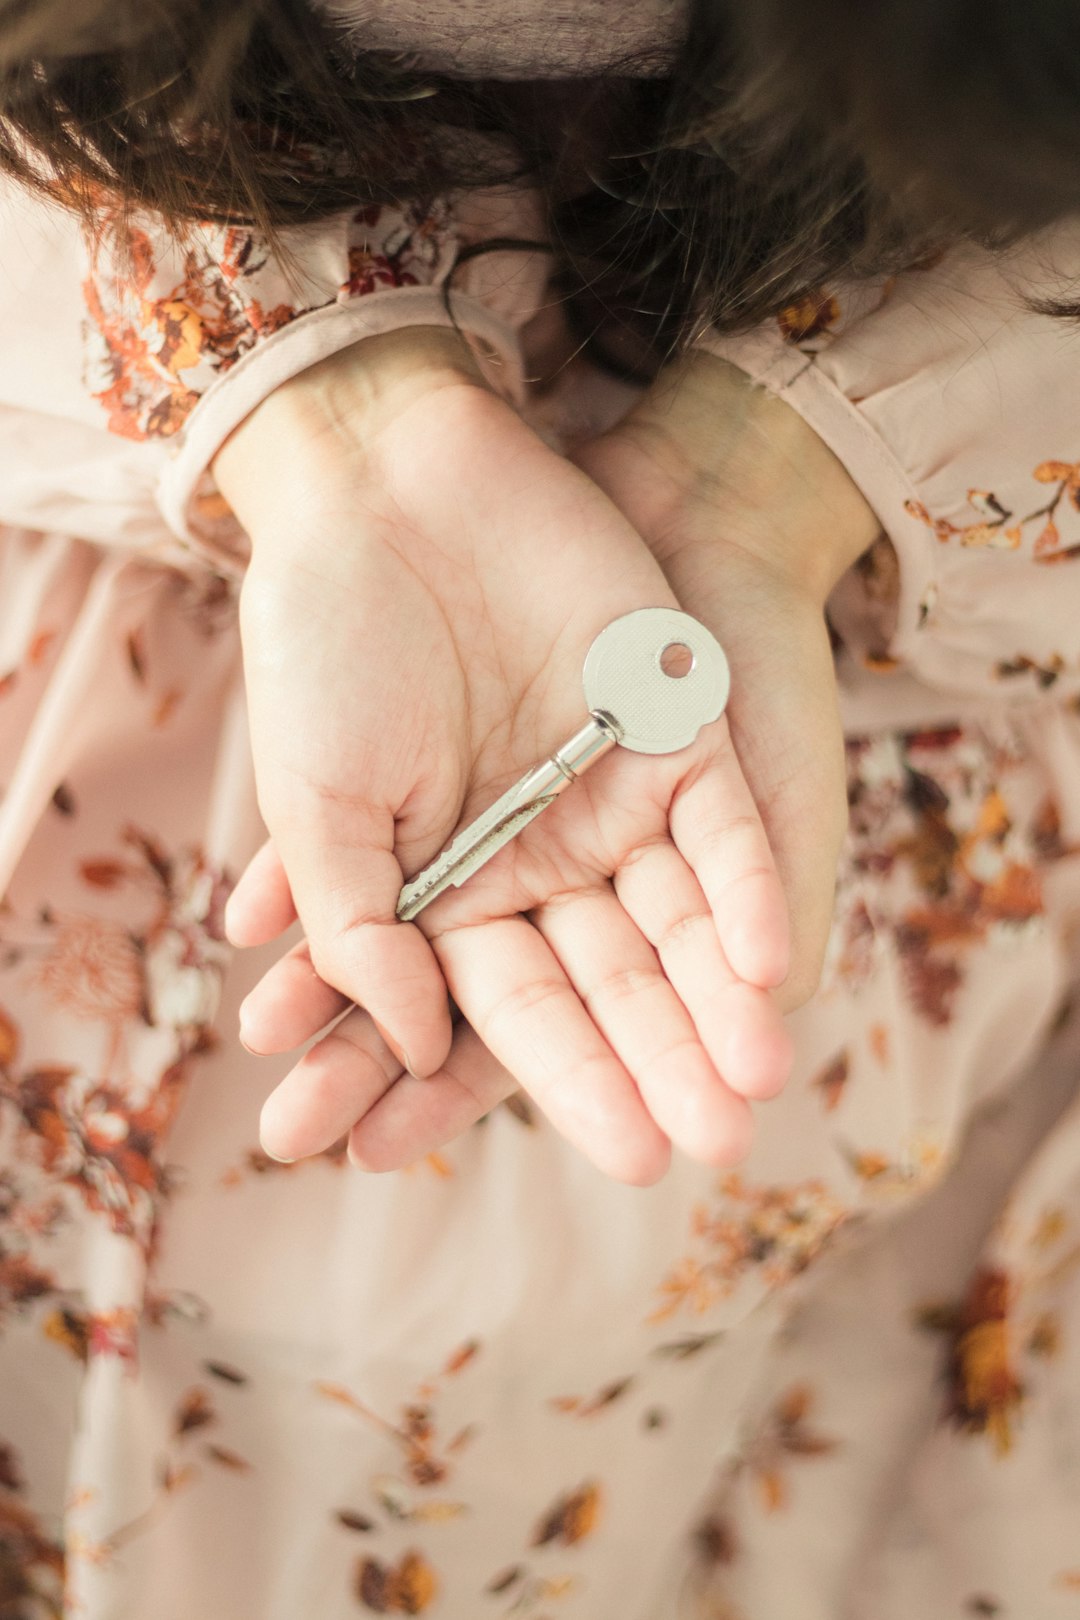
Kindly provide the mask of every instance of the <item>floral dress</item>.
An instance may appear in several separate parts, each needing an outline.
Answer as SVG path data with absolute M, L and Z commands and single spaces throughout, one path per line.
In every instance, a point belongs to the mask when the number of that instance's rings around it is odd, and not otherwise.
M 795 1019 L 797 1070 L 783 1098 L 760 1109 L 754 1153 L 736 1174 L 681 1162 L 645 1192 L 606 1181 L 517 1096 L 440 1153 L 391 1176 L 356 1174 L 338 1151 L 282 1167 L 258 1149 L 257 1114 L 280 1069 L 238 1047 L 235 1010 L 269 955 L 231 956 L 220 925 L 228 885 L 259 842 L 238 657 L 235 597 L 246 545 L 206 471 L 223 438 L 273 387 L 345 344 L 401 324 L 459 322 L 497 385 L 526 409 L 520 335 L 542 298 L 544 260 L 472 258 L 445 293 L 454 255 L 512 205 L 489 198 L 446 215 L 370 209 L 297 234 L 287 275 L 254 234 L 207 227 L 176 246 L 146 222 L 127 261 L 87 248 L 73 222 L 9 187 L 0 197 L 0 781 L 0 1618 L 21 1620 L 279 1620 L 422 1614 L 443 1620 L 956 1620 L 1080 1618 L 1080 614 L 1080 423 L 1075 332 L 1032 307 L 1051 279 L 1080 269 L 1080 235 L 1068 230 L 1005 262 L 968 251 L 885 284 L 820 295 L 748 339 L 708 341 L 802 412 L 848 468 L 881 519 L 883 537 L 840 584 L 831 606 L 847 727 L 851 816 L 822 991 Z

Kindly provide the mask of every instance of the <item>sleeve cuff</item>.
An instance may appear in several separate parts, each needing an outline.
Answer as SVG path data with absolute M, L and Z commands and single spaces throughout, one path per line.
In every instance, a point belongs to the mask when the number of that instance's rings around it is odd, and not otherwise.
M 226 438 L 276 388 L 326 358 L 370 336 L 414 326 L 458 327 L 469 339 L 486 379 L 499 393 L 519 403 L 525 387 L 522 365 L 515 328 L 469 295 L 451 294 L 448 302 L 441 287 L 419 286 L 398 288 L 324 306 L 302 316 L 265 339 L 212 382 L 171 444 L 171 453 L 158 481 L 157 502 L 171 533 L 205 557 L 218 572 L 237 577 L 243 572 L 248 552 L 247 539 L 217 491 L 208 468 Z

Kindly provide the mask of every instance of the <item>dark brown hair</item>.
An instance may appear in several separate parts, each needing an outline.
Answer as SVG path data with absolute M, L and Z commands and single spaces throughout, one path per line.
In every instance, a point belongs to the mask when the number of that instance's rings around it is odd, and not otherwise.
M 446 190 L 528 177 L 548 188 L 561 281 L 587 322 L 612 317 L 638 323 L 662 348 L 708 318 L 726 327 L 749 326 L 838 275 L 880 275 L 964 234 L 1004 242 L 1080 206 L 1080 7 L 1069 0 L 691 0 L 686 43 L 663 78 L 636 77 L 632 62 L 601 80 L 567 87 L 470 82 L 429 73 L 401 55 L 351 50 L 307 0 L 0 0 L 0 166 L 91 214 L 107 195 L 157 211 L 175 225 L 196 218 L 250 222 L 268 232 L 371 200 L 430 200 Z

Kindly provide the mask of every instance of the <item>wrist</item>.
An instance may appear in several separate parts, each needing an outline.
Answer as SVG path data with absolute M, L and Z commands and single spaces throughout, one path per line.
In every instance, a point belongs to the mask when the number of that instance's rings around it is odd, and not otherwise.
M 411 327 L 363 339 L 298 374 L 268 395 L 228 437 L 210 467 L 222 493 L 252 538 L 253 549 L 264 537 L 281 534 L 320 505 L 336 500 L 337 484 L 348 481 L 355 493 L 357 474 L 376 439 L 420 400 L 449 387 L 488 392 L 465 339 L 451 328 Z
M 683 501 L 706 505 L 720 517 L 715 527 L 717 547 L 742 551 L 821 606 L 845 570 L 879 537 L 880 522 L 841 462 L 794 409 L 727 362 L 704 351 L 694 351 L 667 368 L 624 425 L 632 432 L 646 435 Z M 683 527 L 674 523 L 654 547 L 663 563 L 665 544 L 677 549 Z

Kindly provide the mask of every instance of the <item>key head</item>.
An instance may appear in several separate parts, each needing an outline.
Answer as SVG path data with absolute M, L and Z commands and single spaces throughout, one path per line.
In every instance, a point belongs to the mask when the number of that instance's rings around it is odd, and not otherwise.
M 636 610 L 613 621 L 594 640 L 585 659 L 583 681 L 588 709 L 611 715 L 621 731 L 620 744 L 636 753 L 669 754 L 692 744 L 703 725 L 716 721 L 724 712 L 730 688 L 729 666 L 721 646 L 705 626 L 689 615 L 669 607 Z

